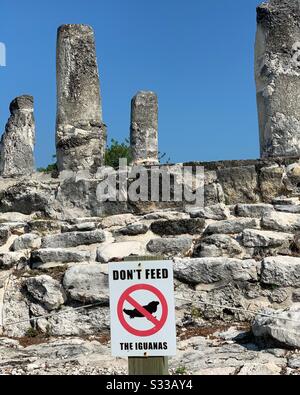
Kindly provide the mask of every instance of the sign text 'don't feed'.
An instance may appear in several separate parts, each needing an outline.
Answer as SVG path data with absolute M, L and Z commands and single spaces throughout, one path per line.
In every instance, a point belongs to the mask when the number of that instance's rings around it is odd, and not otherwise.
M 144 356 L 171 356 L 176 354 L 176 336 L 174 294 L 173 267 L 171 261 L 140 261 L 135 262 L 109 263 L 110 297 L 111 323 L 111 333 L 112 355 L 117 356 L 135 357 Z

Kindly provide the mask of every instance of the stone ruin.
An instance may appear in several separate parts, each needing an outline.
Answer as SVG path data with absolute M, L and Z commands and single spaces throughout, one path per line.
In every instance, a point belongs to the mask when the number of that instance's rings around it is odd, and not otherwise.
M 131 118 L 130 139 L 133 159 L 133 163 L 137 165 L 154 165 L 159 163 L 158 156 L 158 100 L 157 95 L 153 92 L 147 92 L 141 91 L 132 99 L 131 108 Z
M 299 357 L 290 350 L 300 346 L 300 149 L 299 110 L 300 96 L 298 54 L 300 38 L 300 15 L 298 1 L 272 0 L 257 8 L 258 25 L 255 62 L 260 133 L 261 159 L 253 160 L 189 163 L 191 167 L 204 166 L 204 206 L 191 209 L 185 202 L 98 202 L 97 187 L 106 168 L 102 167 L 106 137 L 106 128 L 102 119 L 99 79 L 92 28 L 81 25 L 64 25 L 58 31 L 57 72 L 58 94 L 57 129 L 56 141 L 59 175 L 34 173 L 33 147 L 34 137 L 33 99 L 27 95 L 17 98 L 11 105 L 11 115 L 1 142 L 0 217 L 0 329 L 5 336 L 24 337 L 32 329 L 52 337 L 101 335 L 109 332 L 108 262 L 141 255 L 157 255 L 174 261 L 176 311 L 176 321 L 179 333 L 187 334 L 205 328 L 252 325 L 252 334 L 244 333 L 241 341 L 253 342 L 253 334 L 260 342 L 245 347 L 235 342 L 241 335 L 237 329 L 215 335 L 212 339 L 186 340 L 172 364 L 183 364 L 194 373 L 207 374 L 279 374 L 283 372 L 294 374 L 299 370 Z M 158 111 L 157 96 L 152 92 L 141 91 L 132 99 L 130 136 L 134 163 L 158 167 Z M 97 308 L 76 311 L 73 306 L 81 306 L 98 302 Z M 267 339 L 272 342 L 262 353 L 260 344 Z M 56 340 L 61 348 L 72 340 Z M 286 348 L 279 351 L 273 344 Z M 0 353 L 4 349 L 0 338 Z M 46 316 L 58 312 L 57 316 Z
M 269 4 L 264 2 L 257 10 L 257 30 L 255 54 L 255 70 L 257 90 L 257 98 L 260 134 L 261 157 L 300 156 L 300 102 L 299 98 L 300 92 L 300 32 L 299 28 L 300 8 L 298 0 L 270 0 Z
M 29 175 L 34 172 L 34 156 L 35 134 L 35 124 L 33 110 L 33 97 L 29 96 L 22 96 L 15 99 L 10 105 L 10 111 L 11 115 L 6 126 L 5 131 L 2 137 L 0 145 L 0 174 L 4 177 L 11 177 Z
M 67 171 L 76 172 L 85 170 L 95 174 L 99 167 L 103 166 L 106 146 L 106 125 L 103 123 L 99 76 L 94 35 L 93 29 L 89 26 L 83 25 L 63 25 L 58 29 L 57 40 L 57 110 L 56 133 L 56 147 L 57 167 L 60 172 Z M 1 161 L 0 174 L 4 177 L 25 176 L 34 172 L 34 135 L 33 98 L 30 105 L 30 96 L 22 96 L 15 99 L 11 106 L 12 115 L 7 126 L 1 145 Z M 130 132 L 131 148 L 134 164 L 145 164 L 149 165 L 158 164 L 158 102 L 156 94 L 152 92 L 138 92 L 136 96 L 132 99 Z M 22 104 L 20 106 L 20 112 L 16 113 L 15 106 L 18 111 L 18 103 L 28 102 L 28 109 Z M 29 113 L 29 107 L 33 118 L 26 121 L 25 113 Z M 17 149 L 14 145 L 16 139 L 20 141 Z M 14 133 L 10 133 L 10 129 L 14 129 Z M 32 147 L 29 152 L 28 147 Z
M 255 51 L 255 71 L 260 138 L 261 158 L 300 157 L 300 104 L 299 98 L 300 54 L 300 34 L 299 29 L 300 9 L 298 0 L 271 0 L 257 8 L 257 29 Z M 93 29 L 85 25 L 63 25 L 58 29 L 57 40 L 57 103 L 56 148 L 58 170 L 76 172 L 85 170 L 95 174 L 98 168 L 104 165 L 104 159 L 106 143 L 106 126 L 103 121 L 98 67 L 97 63 L 95 42 Z M 29 96 L 23 96 L 14 100 L 11 106 L 12 115 L 7 125 L 1 144 L 0 174 L 4 177 L 26 176 L 34 171 L 33 149 L 34 145 L 34 129 L 33 106 Z M 130 139 L 133 164 L 148 165 L 155 165 L 159 164 L 158 153 L 158 101 L 156 93 L 140 91 L 132 100 L 131 109 Z M 15 103 L 27 103 L 19 106 Z
M 104 164 L 104 154 L 106 142 L 106 127 L 103 123 L 98 69 L 95 46 L 94 33 L 91 27 L 83 25 L 63 25 L 58 29 L 57 46 L 57 116 L 56 139 L 57 163 L 59 171 L 68 170 L 76 171 L 87 170 L 95 171 Z

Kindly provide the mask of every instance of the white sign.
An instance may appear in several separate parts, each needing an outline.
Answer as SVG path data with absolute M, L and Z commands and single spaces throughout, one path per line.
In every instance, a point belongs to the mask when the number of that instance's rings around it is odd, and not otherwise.
M 137 261 L 130 262 L 109 263 L 110 306 L 111 320 L 111 337 L 112 355 L 118 357 L 168 356 L 176 356 L 176 333 L 173 272 L 173 266 L 172 261 Z

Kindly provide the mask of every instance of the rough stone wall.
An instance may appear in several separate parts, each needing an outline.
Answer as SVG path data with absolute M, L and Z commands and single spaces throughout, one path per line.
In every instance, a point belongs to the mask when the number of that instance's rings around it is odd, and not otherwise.
M 109 329 L 109 324 L 107 263 L 111 260 L 136 255 L 157 255 L 174 259 L 175 283 L 177 306 L 177 323 L 180 328 L 188 321 L 190 325 L 197 325 L 206 321 L 222 322 L 251 321 L 252 315 L 242 311 L 231 311 L 229 307 L 257 311 L 266 308 L 282 309 L 299 306 L 300 247 L 299 242 L 300 214 L 286 213 L 286 205 L 293 211 L 300 208 L 299 201 L 281 200 L 274 205 L 262 204 L 242 204 L 233 208 L 225 205 L 215 205 L 198 212 L 188 213 L 173 211 L 160 211 L 138 216 L 126 214 L 101 218 L 80 218 L 67 221 L 40 220 L 33 216 L 23 216 L 19 214 L 3 215 L 1 221 L 0 285 L 2 296 L 2 328 L 5 334 L 12 336 L 24 336 L 30 327 L 27 318 L 60 311 L 60 315 L 52 318 L 38 319 L 37 326 L 40 331 L 56 336 L 96 334 Z M 90 311 L 75 311 L 72 307 L 97 302 L 104 305 Z M 17 322 L 26 320 L 18 325 L 9 326 L 10 322 Z
M 57 127 L 56 136 L 57 160 L 59 171 L 72 170 L 76 171 L 86 169 L 93 170 L 103 164 L 104 153 L 106 142 L 106 128 L 102 120 L 102 112 L 98 69 L 93 28 L 85 25 L 63 25 L 58 29 L 57 48 Z
M 167 203 L 145 204 L 97 204 L 95 199 L 98 180 L 79 173 L 68 179 L 50 179 L 37 175 L 31 181 L 7 179 L 1 184 L 0 227 L 0 288 L 2 327 L 4 333 L 13 336 L 23 336 L 30 326 L 25 317 L 45 315 L 50 312 L 61 311 L 60 316 L 37 320 L 37 327 L 41 331 L 55 336 L 93 334 L 109 329 L 107 267 L 109 261 L 135 255 L 157 255 L 174 260 L 177 318 L 178 327 L 204 325 L 205 322 L 224 323 L 252 321 L 253 315 L 235 309 L 245 309 L 259 312 L 263 308 L 282 309 L 299 307 L 300 278 L 300 211 L 299 188 L 300 182 L 299 161 L 290 158 L 272 160 L 219 162 L 205 163 L 206 205 L 202 208 L 192 208 L 185 204 L 175 206 Z M 75 311 L 72 307 L 100 301 L 103 305 L 89 311 Z M 10 322 L 25 320 L 25 323 L 9 327 Z
M 300 84 L 300 30 L 299 26 L 300 16 L 300 9 L 298 0 L 272 0 L 257 7 L 257 29 L 255 59 L 255 70 L 257 90 L 257 99 L 260 133 L 261 157 L 291 156 L 300 154 L 300 102 L 299 98 Z
M 9 179 L 0 181 L 0 212 L 20 212 L 27 215 L 33 214 L 38 212 L 42 215 L 54 219 L 70 219 L 77 217 L 104 216 L 127 213 L 141 214 L 163 209 L 175 209 L 183 211 L 189 206 L 186 202 L 135 202 L 131 201 L 121 202 L 99 202 L 97 195 L 97 187 L 104 180 L 103 171 L 99 170 L 95 175 L 88 172 L 70 172 L 61 175 L 57 178 L 53 178 L 49 175 L 37 173 L 28 179 Z M 241 203 L 272 203 L 274 199 L 282 196 L 289 197 L 298 197 L 300 192 L 300 165 L 299 158 L 273 158 L 261 160 L 232 161 L 188 163 L 184 165 L 192 167 L 203 166 L 205 179 L 204 195 L 205 205 L 209 206 L 221 203 L 229 206 Z M 173 170 L 173 165 L 165 165 L 163 168 Z M 176 167 L 180 169 L 184 166 L 180 164 Z

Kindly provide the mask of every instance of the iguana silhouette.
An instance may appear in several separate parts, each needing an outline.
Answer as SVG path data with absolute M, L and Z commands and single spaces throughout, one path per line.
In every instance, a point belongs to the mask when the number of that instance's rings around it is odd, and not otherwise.
M 145 316 L 140 312 L 136 309 L 131 310 L 125 309 L 124 308 L 123 312 L 131 318 L 131 319 L 138 318 L 144 318 Z M 152 302 L 145 306 L 142 307 L 149 312 L 151 314 L 153 314 L 157 312 L 158 307 L 160 303 L 155 301 Z

